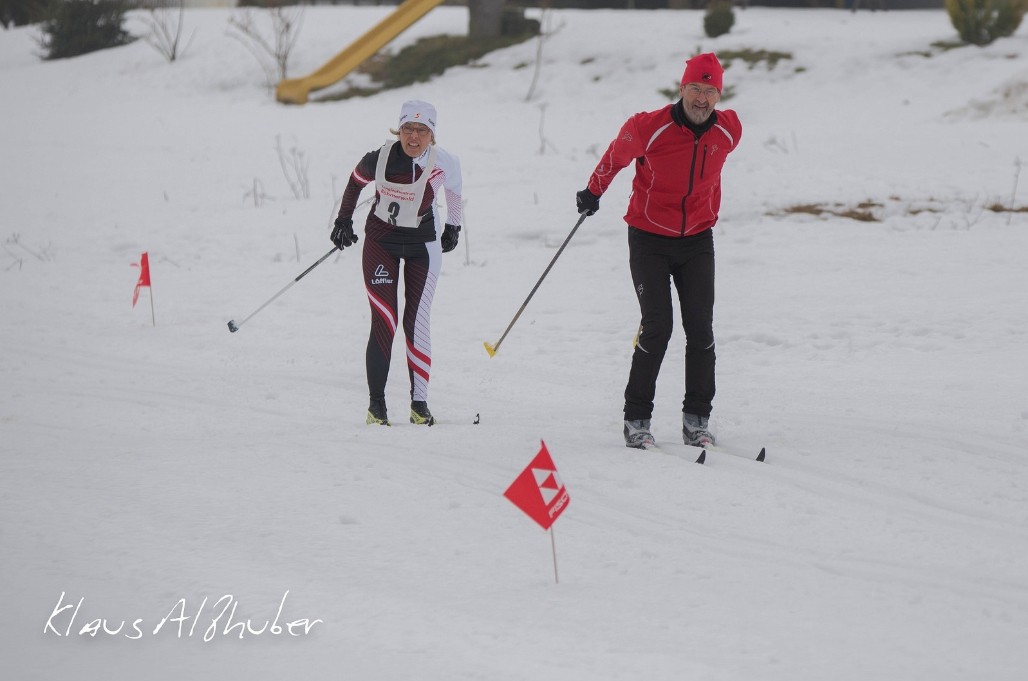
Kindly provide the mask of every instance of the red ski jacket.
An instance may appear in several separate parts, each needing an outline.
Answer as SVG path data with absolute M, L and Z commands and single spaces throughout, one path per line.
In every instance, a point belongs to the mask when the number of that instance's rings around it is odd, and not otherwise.
M 728 154 L 738 146 L 742 132 L 741 122 L 734 110 L 716 110 L 698 134 L 682 122 L 684 114 L 672 110 L 679 104 L 673 104 L 656 111 L 639 113 L 627 120 L 600 160 L 589 180 L 588 189 L 595 195 L 602 196 L 618 172 L 634 161 L 636 170 L 625 220 L 629 225 L 657 235 L 679 237 L 694 235 L 710 229 L 717 223 L 721 199 L 721 172 Z

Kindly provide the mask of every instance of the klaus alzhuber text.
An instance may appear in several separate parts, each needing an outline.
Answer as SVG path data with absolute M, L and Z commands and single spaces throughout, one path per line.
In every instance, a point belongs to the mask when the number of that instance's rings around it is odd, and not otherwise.
M 137 640 L 147 636 L 156 636 L 162 633 L 180 638 L 202 637 L 203 642 L 209 642 L 215 638 L 236 636 L 240 639 L 265 635 L 277 636 L 285 634 L 295 637 L 307 636 L 315 626 L 324 620 L 318 619 L 300 618 L 285 622 L 282 616 L 289 590 L 283 594 L 274 619 L 250 618 L 237 620 L 236 611 L 239 603 L 232 594 L 227 594 L 211 603 L 208 597 L 204 597 L 195 611 L 185 598 L 180 599 L 168 609 L 153 627 L 141 617 L 132 621 L 97 618 L 84 607 L 85 598 L 67 599 L 63 591 L 43 628 L 43 634 L 61 637 L 88 636 L 123 637 L 130 640 Z

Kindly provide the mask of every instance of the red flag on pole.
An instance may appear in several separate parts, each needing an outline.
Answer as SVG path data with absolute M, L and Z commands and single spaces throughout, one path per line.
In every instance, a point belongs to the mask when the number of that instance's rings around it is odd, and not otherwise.
M 505 497 L 546 530 L 550 528 L 555 521 L 567 507 L 570 500 L 568 492 L 560 479 L 555 466 L 544 442 L 541 442 L 541 448 L 536 456 L 504 493 Z
M 141 256 L 141 260 L 138 266 L 140 269 L 140 275 L 135 287 L 132 300 L 132 307 L 136 305 L 141 287 L 145 287 L 149 288 L 151 286 L 148 256 L 148 252 L 143 252 Z

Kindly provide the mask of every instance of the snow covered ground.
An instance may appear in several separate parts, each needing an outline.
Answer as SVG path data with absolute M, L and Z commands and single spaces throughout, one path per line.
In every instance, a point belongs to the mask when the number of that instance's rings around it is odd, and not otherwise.
M 515 46 L 409 90 L 338 103 L 288 107 L 275 104 L 253 55 L 227 34 L 230 10 L 188 10 L 194 41 L 184 58 L 171 65 L 143 41 L 70 60 L 40 62 L 32 28 L 0 31 L 0 434 L 0 639 L 5 679 L 160 679 L 736 680 L 1023 680 L 1028 658 L 1028 213 L 1028 29 L 985 48 L 940 49 L 957 36 L 943 11 L 869 13 L 757 9 L 739 12 L 731 35 L 708 40 L 699 11 L 555 12 L 531 102 L 537 43 Z M 677 456 L 622 447 L 621 404 L 637 319 L 622 221 L 631 174 L 624 172 L 568 246 L 494 359 L 486 356 L 575 222 L 574 196 L 626 116 L 665 105 L 688 54 L 747 48 L 788 52 L 773 70 L 734 61 L 724 77 L 745 132 L 727 166 L 718 247 L 718 387 L 713 424 L 723 445 L 739 452 L 769 451 L 766 464 L 713 453 L 702 467 Z M 333 256 L 233 335 L 225 322 L 242 319 L 327 251 L 333 207 L 356 160 L 384 140 L 404 98 L 427 98 L 439 108 L 439 142 L 462 158 L 467 206 L 462 244 L 446 257 L 434 308 L 432 408 L 442 422 L 429 430 L 402 423 L 408 388 L 399 338 L 388 393 L 394 428 L 368 427 L 363 359 L 369 315 L 355 250 Z M 554 584 L 550 538 L 501 495 L 538 449 L 545 439 L 572 499 L 554 528 L 561 583 Z M 309 73 L 382 17 L 388 7 L 308 8 L 290 75 Z M 658 385 L 655 435 L 675 452 L 684 367 L 679 329 Z M 466 29 L 465 10 L 440 7 L 398 40 Z M 309 163 L 310 198 L 294 198 L 275 148 Z M 140 253 L 150 253 L 155 327 L 147 289 L 130 304 Z M 877 222 L 837 216 L 866 202 Z M 822 205 L 822 215 L 787 212 L 806 203 Z

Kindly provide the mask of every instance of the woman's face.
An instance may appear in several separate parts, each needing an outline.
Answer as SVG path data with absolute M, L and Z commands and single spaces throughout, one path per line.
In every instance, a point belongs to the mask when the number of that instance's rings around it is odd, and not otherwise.
M 407 155 L 413 158 L 419 157 L 428 147 L 432 141 L 432 135 L 431 130 L 427 125 L 416 123 L 405 123 L 400 128 L 399 135 L 402 148 Z

